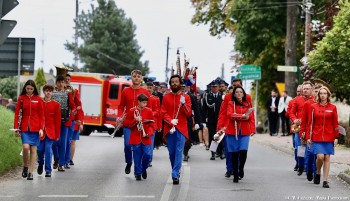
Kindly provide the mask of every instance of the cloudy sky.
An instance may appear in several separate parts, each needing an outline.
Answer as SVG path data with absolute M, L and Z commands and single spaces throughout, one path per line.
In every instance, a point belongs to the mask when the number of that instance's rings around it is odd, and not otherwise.
M 199 67 L 197 72 L 198 78 L 198 85 L 202 88 L 212 80 L 221 75 L 221 67 L 224 63 L 225 71 L 225 80 L 229 83 L 231 75 L 230 70 L 234 63 L 229 59 L 233 46 L 234 39 L 229 37 L 224 37 L 220 39 L 210 36 L 207 26 L 201 25 L 199 26 L 190 24 L 191 17 L 194 11 L 189 0 L 149 0 L 145 1 L 127 0 L 115 0 L 117 6 L 125 11 L 127 17 L 131 18 L 137 27 L 136 34 L 136 38 L 141 48 L 145 51 L 142 60 L 150 60 L 150 76 L 154 76 L 161 81 L 165 80 L 166 46 L 167 37 L 170 37 L 169 67 L 176 64 L 176 50 L 179 46 L 183 62 L 183 53 L 185 53 L 190 60 L 190 66 L 194 65 Z M 19 5 L 15 8 L 5 17 L 6 19 L 17 20 L 17 24 L 10 37 L 36 38 L 36 53 L 35 68 L 42 67 L 42 59 L 44 68 L 47 73 L 55 64 L 70 63 L 74 63 L 73 58 L 73 54 L 64 49 L 63 44 L 67 41 L 73 41 L 74 29 L 74 25 L 73 20 L 75 16 L 75 0 L 19 0 Z M 79 0 L 79 10 L 85 10 L 90 8 L 90 4 L 96 2 L 89 0 Z

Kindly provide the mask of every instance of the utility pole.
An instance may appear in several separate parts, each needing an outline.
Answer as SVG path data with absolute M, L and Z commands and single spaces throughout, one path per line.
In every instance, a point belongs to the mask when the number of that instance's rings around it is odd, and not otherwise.
M 307 57 L 309 52 L 310 52 L 310 48 L 311 34 L 311 27 L 312 29 L 311 20 L 311 10 L 313 5 L 311 1 L 312 0 L 304 0 L 305 14 L 306 15 L 305 18 L 305 57 Z
M 168 72 L 171 70 L 168 68 L 168 64 L 169 50 L 169 42 L 170 40 L 168 36 L 167 39 L 167 44 L 166 57 L 166 61 L 165 76 L 165 81 L 167 84 L 169 80 L 168 76 Z
M 77 68 L 78 70 L 78 20 L 79 4 L 79 0 L 76 0 L 76 10 L 75 15 L 76 13 L 75 18 L 75 34 L 74 38 L 75 40 L 74 57 L 74 68 Z
M 293 0 L 287 0 L 288 7 L 287 8 L 287 30 L 285 50 L 285 65 L 290 66 L 296 66 L 297 64 L 296 60 L 297 54 L 297 28 L 298 10 L 298 6 L 297 4 L 293 5 L 295 1 Z M 290 96 L 295 97 L 296 93 L 297 83 L 298 83 L 297 78 L 297 73 L 295 72 L 285 72 L 285 88 L 288 92 Z
M 225 77 L 224 64 L 223 62 L 221 69 L 221 79 L 223 79 L 224 81 Z

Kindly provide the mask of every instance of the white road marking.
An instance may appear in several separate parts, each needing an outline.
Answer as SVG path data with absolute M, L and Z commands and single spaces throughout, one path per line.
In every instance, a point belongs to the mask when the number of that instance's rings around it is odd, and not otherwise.
M 180 189 L 179 194 L 176 200 L 180 201 L 184 201 L 186 200 L 189 189 L 190 175 L 190 166 L 185 166 L 184 169 L 184 174 L 182 178 L 183 178 L 182 181 L 180 180 L 181 181 L 181 185 Z
M 155 198 L 155 195 L 123 195 L 125 196 L 119 195 L 121 196 L 117 195 L 107 195 L 104 197 L 109 198 L 143 198 L 141 199 L 146 198 Z
M 172 183 L 172 179 L 171 175 L 168 179 L 162 194 L 161 200 L 159 201 L 168 201 L 172 190 L 173 185 Z
M 86 198 L 89 196 L 87 195 L 41 195 L 37 197 L 44 198 Z
M 0 198 L 11 198 L 16 196 L 10 195 L 0 195 Z

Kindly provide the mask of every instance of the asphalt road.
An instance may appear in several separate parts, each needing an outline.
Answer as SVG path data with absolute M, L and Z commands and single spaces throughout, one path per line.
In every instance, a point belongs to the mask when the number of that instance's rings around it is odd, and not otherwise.
M 78 144 L 75 161 L 75 166 L 63 173 L 54 171 L 51 178 L 46 178 L 35 173 L 33 181 L 28 181 L 19 177 L 11 180 L 0 182 L 0 200 L 21 200 L 25 201 L 34 200 L 129 200 L 133 201 L 148 200 L 211 201 L 215 200 L 226 201 L 236 200 L 240 201 L 263 200 L 275 201 L 290 200 L 350 200 L 350 187 L 335 176 L 338 172 L 336 165 L 331 165 L 330 189 L 324 189 L 321 184 L 317 185 L 307 181 L 305 175 L 297 176 L 293 170 L 294 162 L 292 156 L 277 151 L 253 141 L 251 143 L 245 170 L 245 177 L 238 183 L 232 183 L 232 177 L 228 179 L 224 177 L 225 169 L 225 161 L 218 158 L 214 161 L 209 161 L 210 153 L 198 145 L 191 147 L 189 162 L 183 164 L 180 181 L 180 185 L 172 185 L 170 164 L 166 147 L 162 147 L 158 150 L 154 150 L 153 167 L 148 168 L 148 180 L 136 181 L 133 174 L 126 175 L 123 171 L 125 167 L 123 149 L 123 138 L 112 138 L 108 135 L 95 133 L 90 136 L 82 136 Z

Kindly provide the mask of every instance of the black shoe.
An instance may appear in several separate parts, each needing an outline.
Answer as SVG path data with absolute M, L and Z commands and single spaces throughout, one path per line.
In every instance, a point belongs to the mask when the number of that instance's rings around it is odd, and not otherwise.
M 70 169 L 70 168 L 69 164 L 65 164 L 64 167 L 66 169 Z
M 209 159 L 211 160 L 215 160 L 215 157 L 213 156 Z
M 206 150 L 209 150 L 209 146 L 206 145 Z
M 152 163 L 150 163 L 149 162 L 148 167 L 152 167 Z
M 296 175 L 301 176 L 302 175 L 304 171 L 303 168 L 301 168 L 298 170 L 298 174 Z
M 294 168 L 294 171 L 298 171 L 298 165 L 296 164 Z
M 227 178 L 231 178 L 230 177 L 232 174 L 232 172 L 228 171 L 225 173 L 225 177 Z
M 27 178 L 28 174 L 28 167 L 23 167 L 22 176 L 23 178 Z
M 58 167 L 58 160 L 55 160 L 53 164 L 53 169 L 57 169 Z
M 330 188 L 327 181 L 323 181 L 323 188 Z
M 45 177 L 51 177 L 51 173 L 47 173 L 46 172 Z
M 27 180 L 33 180 L 33 174 L 32 173 L 28 173 Z
M 43 172 L 43 165 L 39 165 L 37 169 L 38 176 L 39 174 L 40 176 Z
M 188 155 L 185 155 L 183 159 L 183 161 L 188 161 L 189 157 Z
M 142 177 L 143 179 L 147 179 L 147 172 L 146 171 L 142 173 Z
M 221 160 L 225 159 L 225 157 L 226 159 L 225 154 L 222 154 L 220 157 Z
M 61 172 L 65 172 L 65 168 L 64 170 L 63 166 L 58 166 L 58 171 Z
M 173 184 L 175 185 L 179 184 L 179 179 L 177 178 L 173 178 Z
M 74 165 L 74 162 L 72 160 L 70 160 L 69 165 L 72 165 L 70 166 Z
M 313 179 L 313 172 L 311 171 L 307 171 L 307 179 L 308 181 L 312 181 Z
M 131 164 L 127 164 L 125 168 L 125 172 L 126 174 L 130 174 L 131 170 L 131 168 L 132 164 L 130 163 Z
M 136 175 L 135 177 L 137 181 L 141 180 L 141 176 L 140 175 Z
M 242 169 L 241 171 L 240 169 L 238 175 L 241 180 L 244 176 L 244 170 Z
M 314 184 L 320 184 L 320 174 L 316 174 L 315 178 L 314 179 Z
M 234 183 L 238 183 L 239 179 L 239 176 L 238 175 L 234 175 L 233 181 Z

